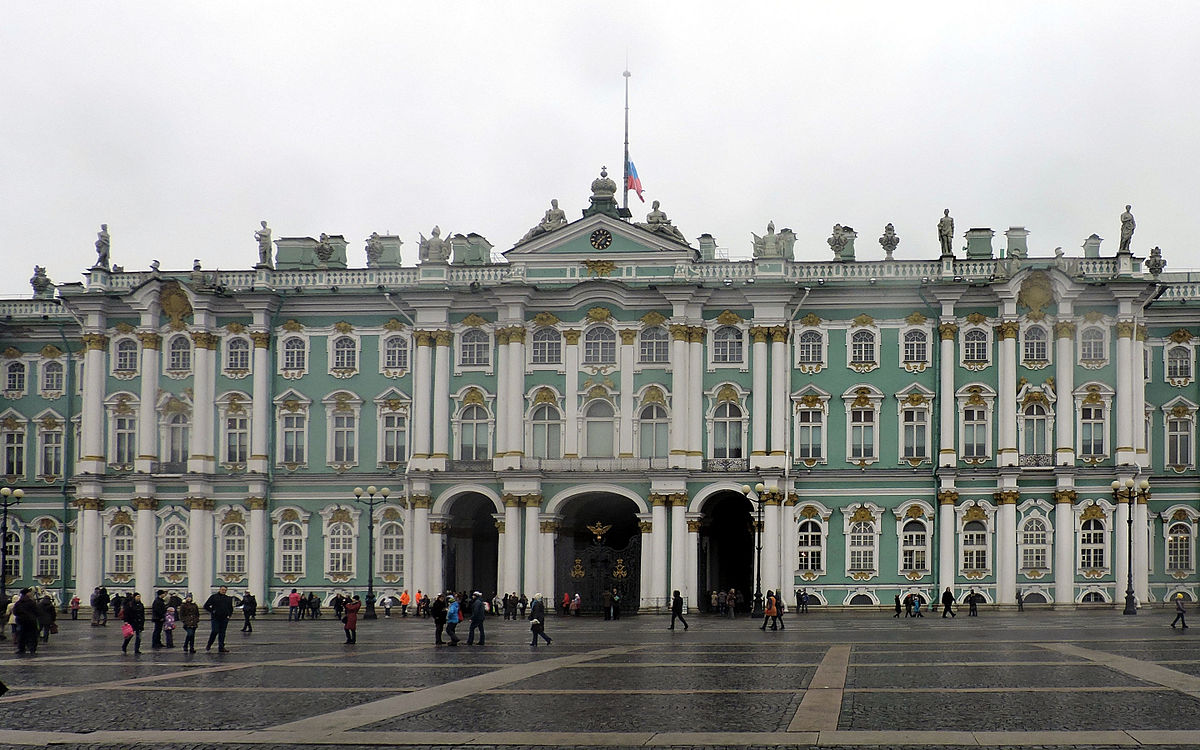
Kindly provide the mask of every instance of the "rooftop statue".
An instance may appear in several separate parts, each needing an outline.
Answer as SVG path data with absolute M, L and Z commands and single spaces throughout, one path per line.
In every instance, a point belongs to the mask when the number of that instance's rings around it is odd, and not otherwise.
M 329 236 L 325 233 L 320 233 L 318 244 L 315 249 L 315 253 L 319 261 L 322 265 L 327 264 L 333 256 L 334 249 Z
M 567 224 L 566 212 L 559 208 L 557 199 L 551 199 L 551 208 L 547 210 L 540 222 L 528 231 L 521 241 L 523 242 L 538 236 L 558 229 Z
M 648 213 L 645 222 L 635 222 L 635 226 L 656 233 L 664 235 L 673 240 L 687 245 L 685 237 L 672 223 L 665 212 L 660 209 L 660 201 L 654 200 L 652 204 L 652 211 Z
M 1136 226 L 1134 218 L 1131 212 L 1131 205 L 1127 205 L 1124 212 L 1120 216 L 1121 223 L 1119 253 L 1126 253 L 1130 252 L 1130 246 L 1132 237 Z
M 583 216 L 588 217 L 599 213 L 616 218 L 622 218 L 621 210 L 614 197 L 618 185 L 608 177 L 606 167 L 602 167 L 600 177 L 592 181 L 591 186 L 592 194 L 589 199 L 589 207 L 583 210 Z
M 53 282 L 48 278 L 45 267 L 34 265 L 34 276 L 30 279 L 30 283 L 33 289 L 35 299 L 41 299 L 53 297 L 54 291 L 54 287 Z
M 431 236 L 427 239 L 423 234 L 419 234 L 419 261 L 424 262 L 446 262 L 450 256 L 450 248 L 449 243 L 442 239 L 440 227 L 436 226 L 431 231 Z
M 827 241 L 835 256 L 835 260 L 843 260 L 843 252 L 850 239 L 850 235 L 853 230 L 849 227 L 844 227 L 839 224 L 835 224 L 831 235 Z
M 365 249 L 368 261 L 368 266 L 370 267 L 379 262 L 383 252 L 383 246 L 379 239 L 380 235 L 376 232 L 372 232 L 369 238 L 366 240 Z
M 107 229 L 107 224 L 102 224 L 95 245 L 97 256 L 97 260 L 94 267 L 96 268 L 107 269 L 109 264 L 110 248 L 110 236 Z
M 937 226 L 938 236 L 942 256 L 953 256 L 954 221 L 950 214 L 949 209 L 945 209 L 943 217 L 939 221 Z
M 271 268 L 271 260 L 272 250 L 271 239 L 272 233 L 268 225 L 266 220 L 260 221 L 261 229 L 255 231 L 254 236 L 258 244 L 259 256 L 258 268 Z
M 900 242 L 900 237 L 896 234 L 892 223 L 888 223 L 885 227 L 883 235 L 878 239 L 885 252 L 885 260 L 893 260 L 893 252 Z
M 780 236 L 776 234 L 774 222 L 770 221 L 767 226 L 766 234 L 761 237 L 752 232 L 753 242 L 753 256 L 756 258 L 776 258 L 783 257 L 783 252 L 780 243 Z

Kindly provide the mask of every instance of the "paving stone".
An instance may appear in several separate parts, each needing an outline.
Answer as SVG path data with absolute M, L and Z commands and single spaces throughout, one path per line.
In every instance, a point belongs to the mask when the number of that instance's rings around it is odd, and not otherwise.
M 1147 686 L 1151 684 L 1098 665 L 1085 665 L 1020 666 L 986 665 L 923 666 L 898 668 L 883 666 L 852 666 L 847 673 L 846 688 L 969 688 L 990 687 L 1009 688 L 1032 687 L 1110 687 Z

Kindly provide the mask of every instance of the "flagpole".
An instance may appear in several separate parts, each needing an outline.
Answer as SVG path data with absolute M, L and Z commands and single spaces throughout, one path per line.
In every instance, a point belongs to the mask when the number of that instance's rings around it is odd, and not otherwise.
M 623 74 L 625 81 L 625 108 L 624 155 L 623 204 L 623 208 L 628 210 L 629 174 L 629 165 L 630 161 L 629 152 L 629 81 L 631 74 L 629 70 L 625 70 Z

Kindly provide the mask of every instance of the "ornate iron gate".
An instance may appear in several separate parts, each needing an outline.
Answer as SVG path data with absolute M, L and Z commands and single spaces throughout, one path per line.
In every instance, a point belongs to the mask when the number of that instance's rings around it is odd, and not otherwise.
M 555 581 L 559 602 L 564 592 L 581 595 L 582 613 L 597 614 L 602 610 L 602 592 L 616 590 L 619 596 L 622 615 L 637 612 L 640 593 L 640 576 L 641 542 L 640 535 L 635 534 L 625 547 L 619 549 L 600 543 L 578 548 L 571 538 L 560 538 L 556 551 Z

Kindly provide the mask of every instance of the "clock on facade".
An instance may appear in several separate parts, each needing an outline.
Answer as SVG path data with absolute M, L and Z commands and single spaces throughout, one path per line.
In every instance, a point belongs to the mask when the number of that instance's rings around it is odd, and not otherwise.
M 605 229 L 596 229 L 590 236 L 590 243 L 594 248 L 602 250 L 607 249 L 611 244 L 613 239 L 611 233 Z

